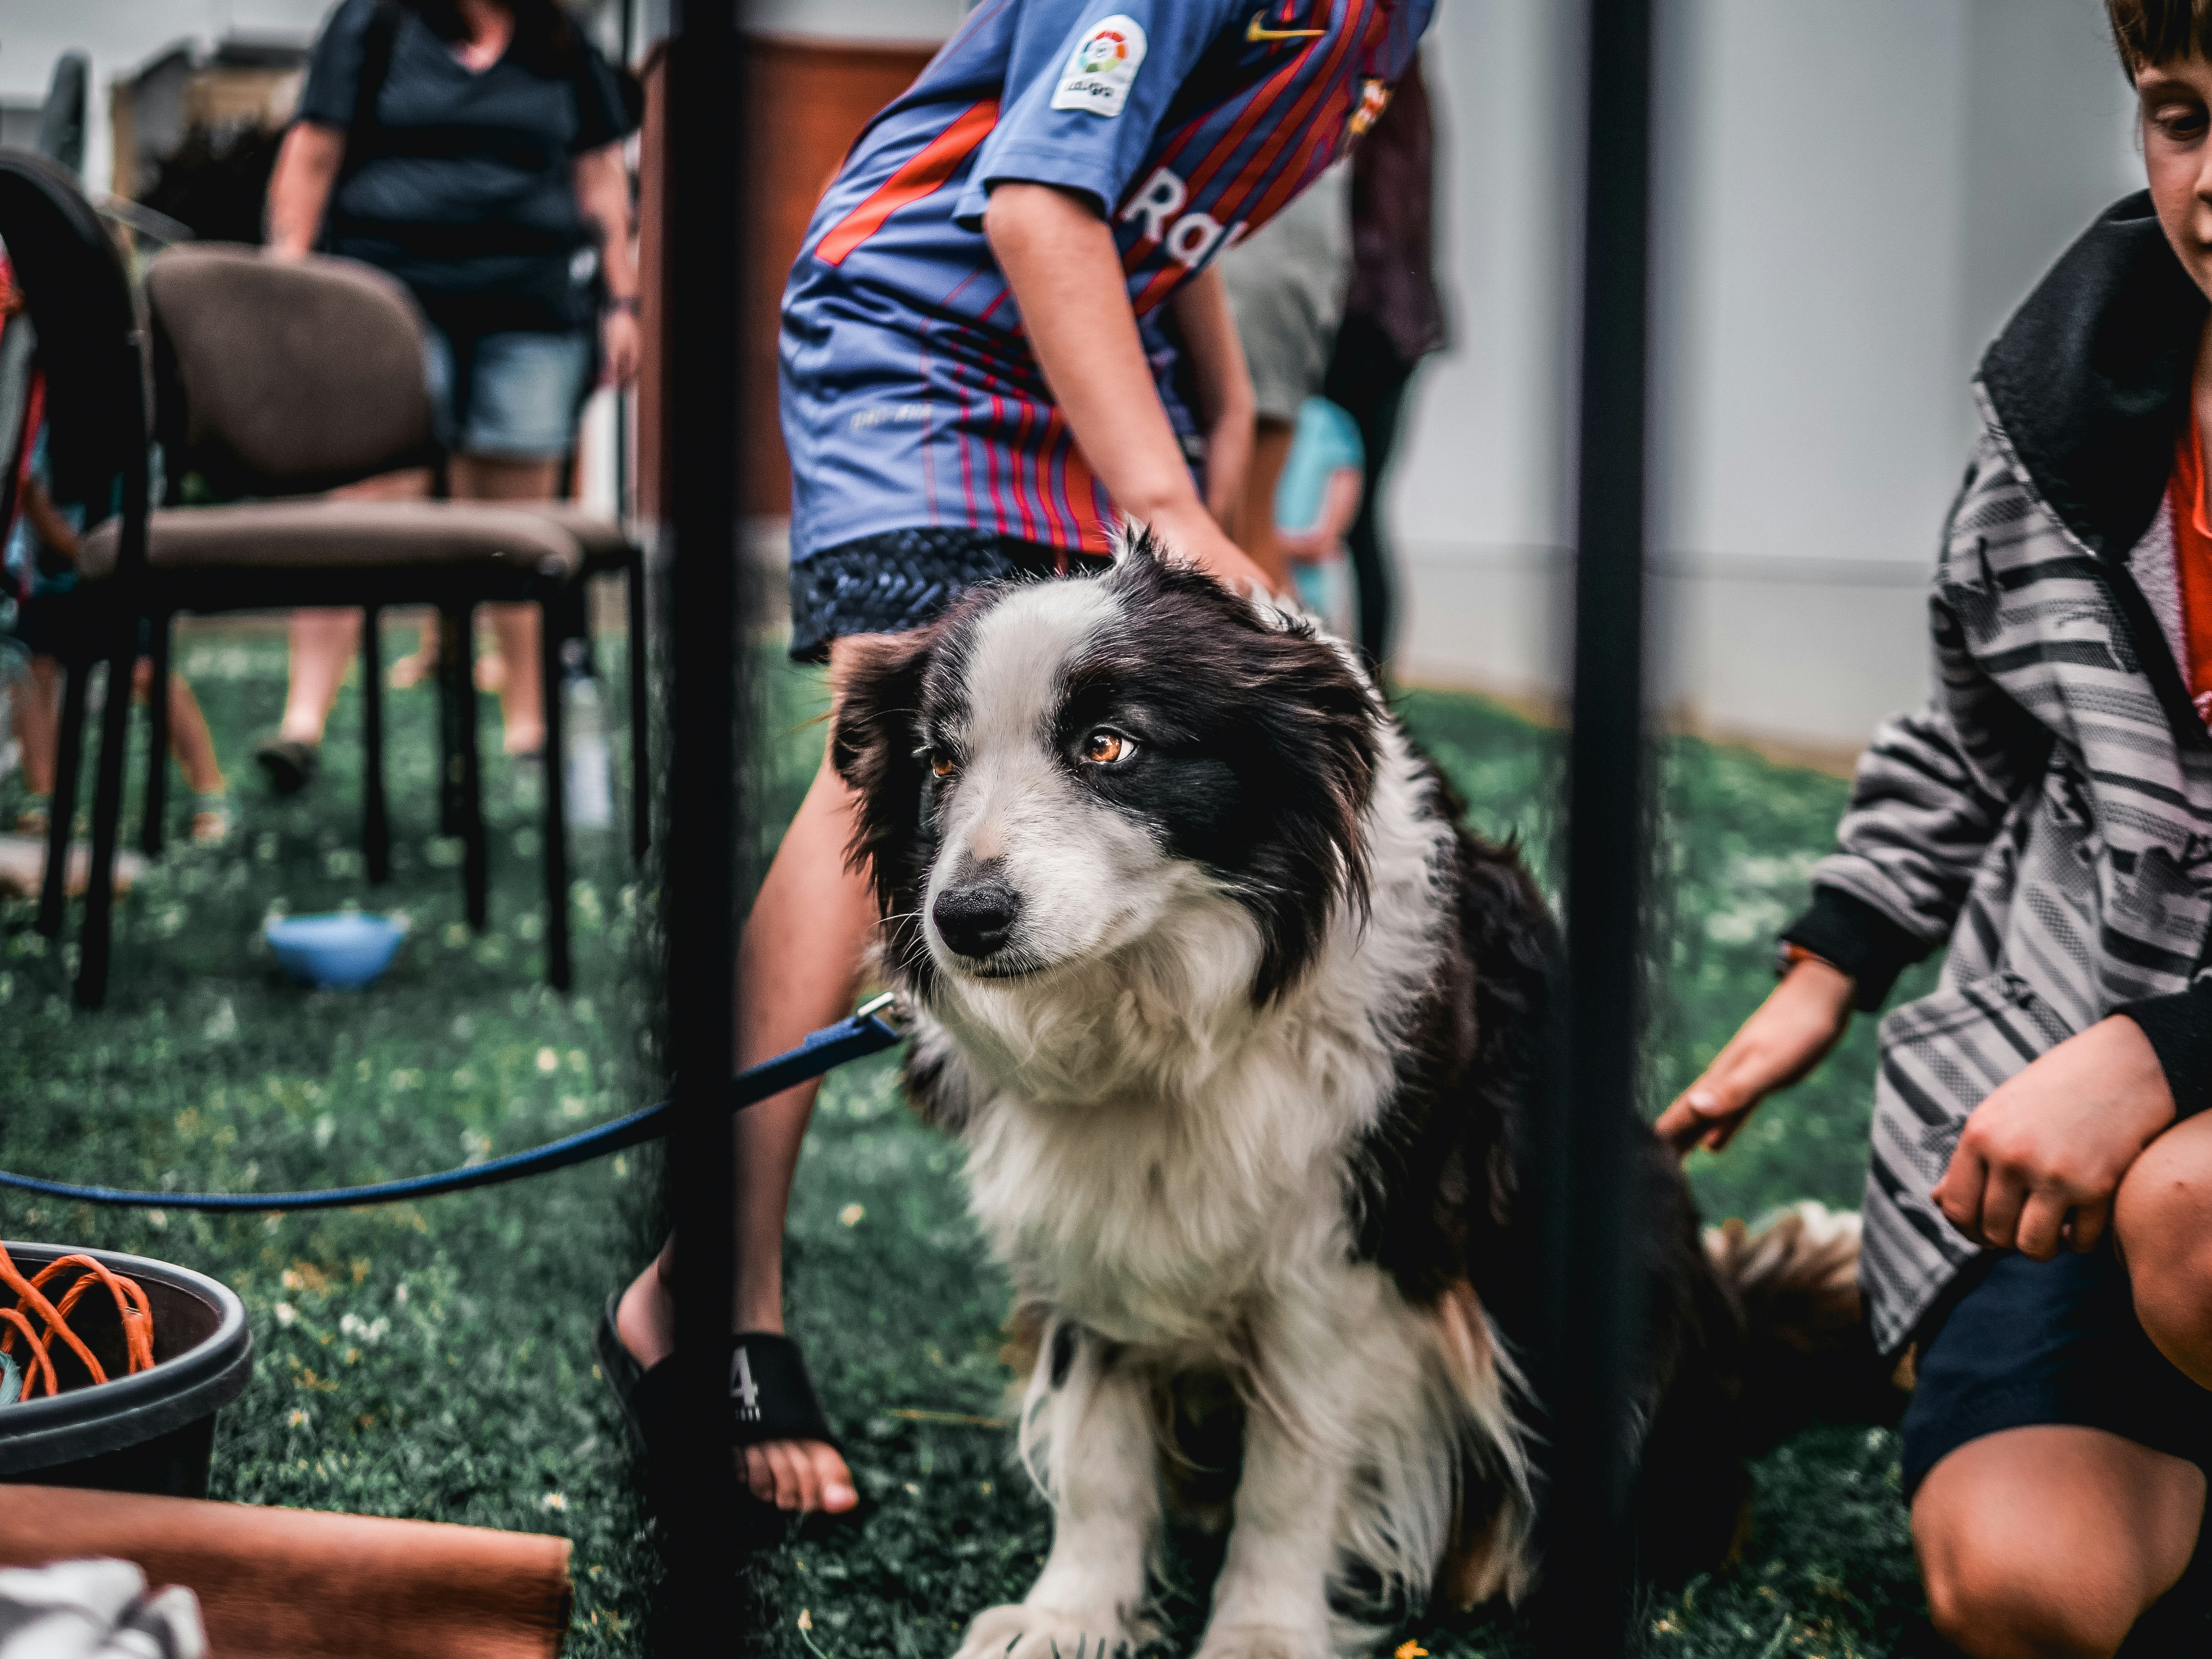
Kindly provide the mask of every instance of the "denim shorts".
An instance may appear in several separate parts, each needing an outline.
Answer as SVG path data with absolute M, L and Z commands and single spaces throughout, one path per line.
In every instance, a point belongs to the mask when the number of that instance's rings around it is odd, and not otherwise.
M 1980 1275 L 1954 1303 L 1932 1336 L 1923 1338 L 1916 1368 L 1915 1389 L 1901 1425 L 1903 1480 L 1908 1499 L 1938 1461 L 1967 1442 L 2008 1429 L 2048 1424 L 2095 1427 L 2212 1470 L 2212 1396 L 2160 1354 L 2136 1316 L 2126 1270 L 2108 1243 L 2085 1255 L 2065 1251 L 2047 1263 L 2008 1252 L 1982 1259 L 1966 1270 Z
M 578 414 L 588 392 L 596 343 L 589 332 L 504 331 L 482 334 L 452 334 L 433 324 L 425 325 L 425 374 L 440 443 L 451 452 L 506 460 L 561 459 L 574 447 Z

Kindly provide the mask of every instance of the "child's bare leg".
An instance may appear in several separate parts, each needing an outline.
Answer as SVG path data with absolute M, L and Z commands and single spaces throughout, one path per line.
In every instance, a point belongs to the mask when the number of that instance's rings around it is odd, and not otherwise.
M 824 761 L 769 870 L 744 930 L 738 963 L 744 1000 L 738 1064 L 750 1064 L 794 1046 L 805 1035 L 848 1013 L 876 912 L 866 880 L 845 868 L 844 849 L 851 831 L 852 796 Z M 818 1084 L 807 1084 L 758 1103 L 736 1117 L 737 1285 L 734 1329 L 782 1330 L 781 1267 L 785 1218 L 793 1177 Z M 793 1442 L 747 1449 L 744 1472 L 755 1494 L 790 1509 L 843 1510 L 857 1501 L 844 1462 L 826 1444 Z M 672 1263 L 666 1250 L 626 1290 L 617 1312 L 617 1331 L 634 1358 L 650 1366 L 672 1349 L 672 1310 L 667 1279 Z
M 2152 1340 L 2166 1358 L 2200 1385 L 2212 1389 L 2212 1115 L 2189 1118 L 2160 1135 L 2138 1157 L 2122 1182 L 2115 1206 L 2115 1226 L 2122 1256 L 2128 1267 L 2136 1314 Z
M 1945 1637 L 1974 1659 L 2108 1659 L 2143 1612 L 2180 1578 L 2194 1548 L 2207 1491 L 2204 1476 L 2194 1465 L 2102 1431 L 2071 1425 L 2043 1425 L 2006 1431 L 1971 1441 L 1946 1455 L 1927 1476 L 1912 1502 L 1911 1528 L 1933 1621 Z
M 318 746 L 345 672 L 360 648 L 360 614 L 356 610 L 316 609 L 295 610 L 288 622 L 290 647 L 287 702 L 278 735 L 284 741 Z M 373 477 L 330 492 L 331 499 L 372 501 L 422 499 L 428 495 L 431 481 L 428 469 L 416 468 Z
M 429 678 L 438 667 L 439 638 L 436 613 L 431 612 L 418 624 L 416 643 L 413 651 L 393 663 L 388 672 L 388 684 L 395 690 L 409 690 Z
M 28 684 L 14 701 L 15 732 L 21 747 L 21 764 L 27 792 L 35 796 L 50 797 L 54 786 L 58 742 L 58 695 L 62 670 L 57 659 L 42 655 L 31 658 Z
M 173 671 L 169 675 L 167 696 L 170 753 L 178 763 L 195 801 L 190 836 L 196 844 L 210 844 L 224 838 L 229 828 L 228 815 L 217 799 L 226 792 L 226 783 L 216 759 L 211 737 L 197 700 L 184 678 Z M 132 684 L 133 702 L 143 702 L 150 694 L 153 674 L 152 659 L 142 657 L 135 665 Z
M 356 610 L 304 609 L 293 611 L 289 620 L 289 659 L 287 701 L 278 734 L 283 740 L 319 746 L 344 675 L 359 650 L 361 617 Z
M 171 675 L 169 690 L 169 728 L 173 752 L 194 796 L 204 798 L 222 795 L 227 787 L 204 716 L 188 683 L 181 676 Z
M 539 666 L 540 617 L 536 606 L 501 605 L 487 607 L 506 669 L 499 684 L 505 732 L 504 748 L 508 754 L 538 753 L 544 747 L 544 716 Z M 554 498 L 560 472 L 559 459 L 511 459 L 474 455 L 457 455 L 451 461 L 449 477 L 454 498 L 488 501 L 539 501 Z
M 216 757 L 210 732 L 196 697 L 181 675 L 171 672 L 167 692 L 167 720 L 171 752 L 185 775 L 189 788 L 198 796 L 222 793 L 226 786 Z M 141 658 L 135 666 L 132 688 L 134 702 L 143 702 L 149 693 L 153 665 L 150 659 Z
M 503 748 L 510 756 L 541 753 L 546 741 L 542 684 L 538 670 L 542 629 L 540 610 L 533 605 L 493 605 L 485 607 L 506 670 L 497 686 L 501 706 L 504 732 Z

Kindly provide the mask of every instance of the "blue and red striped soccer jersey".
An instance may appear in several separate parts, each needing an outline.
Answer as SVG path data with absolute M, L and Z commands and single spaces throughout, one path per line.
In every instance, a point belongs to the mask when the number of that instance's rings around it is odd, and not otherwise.
M 1274 213 L 1322 171 L 1379 112 L 1427 25 L 1434 0 L 982 0 L 910 89 L 873 118 L 819 202 L 783 296 L 781 416 L 794 475 L 792 553 L 795 561 L 867 535 L 926 526 L 960 526 L 1073 550 L 1103 553 L 1113 511 L 1049 396 L 980 225 L 991 185 L 1009 179 L 1048 183 L 1087 194 L 1109 216 L 1164 403 L 1186 436 L 1195 425 L 1175 391 L 1176 359 L 1158 308 L 1177 286 Z

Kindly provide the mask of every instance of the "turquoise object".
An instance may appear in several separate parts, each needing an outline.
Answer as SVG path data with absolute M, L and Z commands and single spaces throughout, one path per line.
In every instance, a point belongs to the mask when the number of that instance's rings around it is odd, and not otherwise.
M 1343 408 L 1323 398 L 1308 398 L 1299 409 L 1291 449 L 1275 493 L 1275 518 L 1279 529 L 1295 534 L 1312 530 L 1321 519 L 1329 478 L 1340 468 L 1360 470 L 1364 465 L 1364 448 L 1355 421 Z
M 13 1403 L 20 1397 L 22 1386 L 22 1373 L 20 1366 L 10 1354 L 0 1351 L 0 1407 Z
M 263 933 L 280 963 L 297 980 L 324 988 L 356 989 L 373 982 L 389 965 L 408 928 L 404 921 L 367 913 L 337 913 L 269 919 Z

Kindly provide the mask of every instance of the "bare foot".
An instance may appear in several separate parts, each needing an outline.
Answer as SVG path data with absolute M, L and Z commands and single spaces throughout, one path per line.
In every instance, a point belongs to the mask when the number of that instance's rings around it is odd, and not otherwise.
M 847 1464 L 833 1447 L 812 1441 L 777 1441 L 738 1449 L 739 1469 L 754 1496 L 787 1510 L 842 1514 L 856 1506 L 858 1498 Z M 626 1289 L 617 1308 L 616 1332 L 624 1348 L 641 1366 L 648 1369 L 673 1351 L 673 1306 L 656 1260 Z
M 410 690 L 430 678 L 435 673 L 438 665 L 437 651 L 434 646 L 426 646 L 393 662 L 387 672 L 387 684 L 392 690 Z
M 485 693 L 497 693 L 505 687 L 508 673 L 507 664 L 499 653 L 488 651 L 476 659 L 473 670 L 474 683 L 477 690 Z

